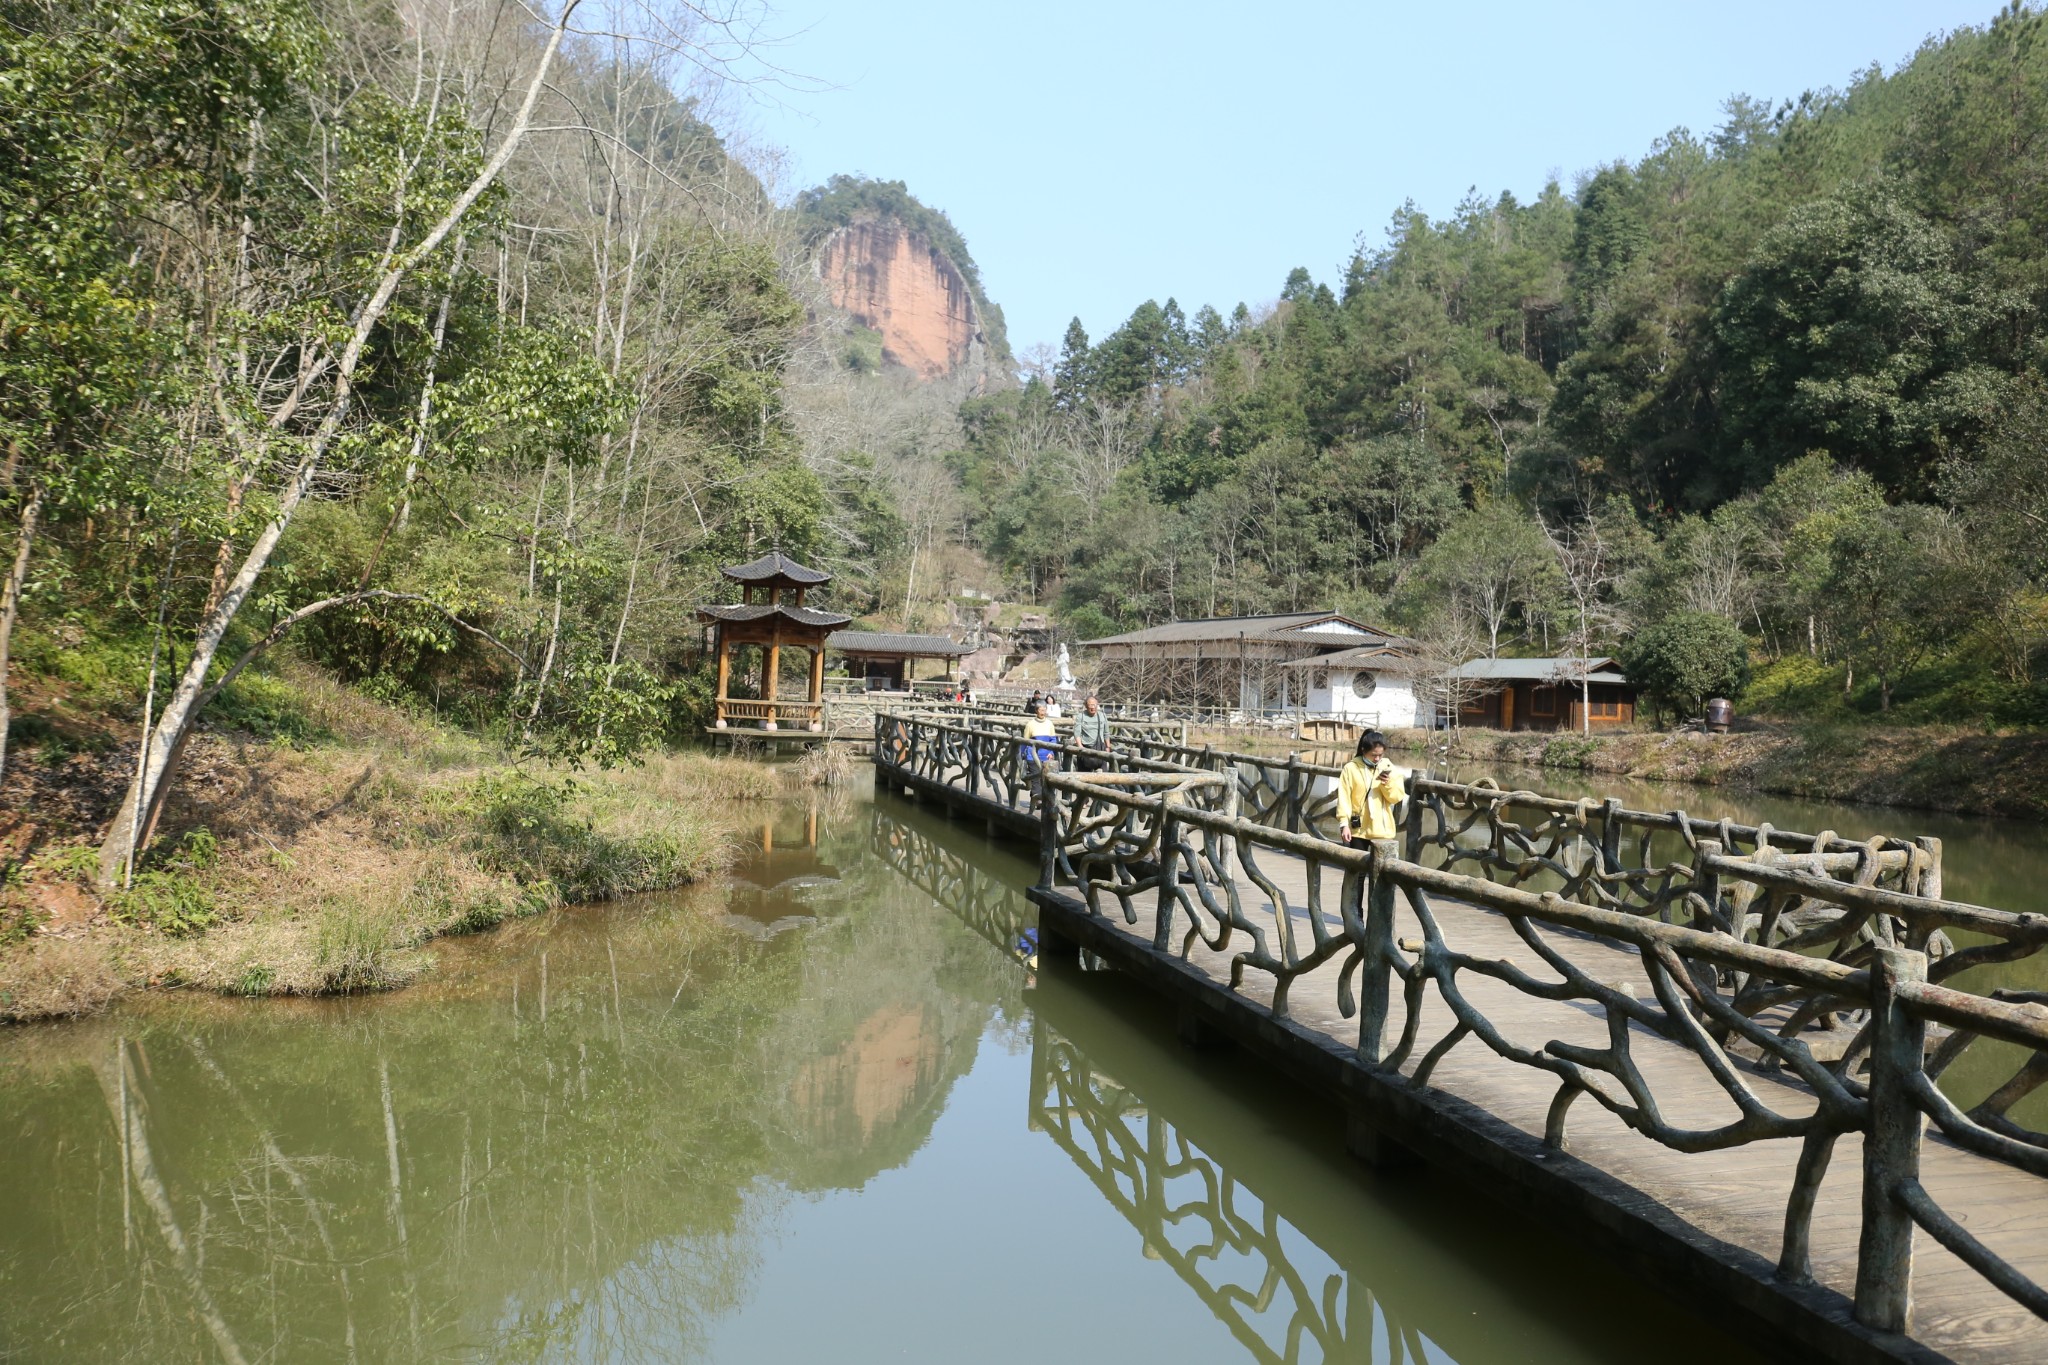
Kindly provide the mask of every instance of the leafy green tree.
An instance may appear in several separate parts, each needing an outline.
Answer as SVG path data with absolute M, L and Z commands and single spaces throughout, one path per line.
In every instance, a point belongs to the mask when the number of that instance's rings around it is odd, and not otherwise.
M 1626 676 L 1649 696 L 1658 709 L 1695 717 L 1703 714 L 1706 700 L 1716 696 L 1733 696 L 1746 684 L 1749 672 L 1749 644 L 1742 631 L 1725 617 L 1701 611 L 1682 611 L 1631 635 L 1622 648 L 1621 659 Z
M 1969 553 L 1960 524 L 1943 509 L 1908 503 L 1842 524 L 1831 545 L 1829 570 L 1823 585 L 1825 608 L 1850 659 L 1866 668 L 1877 679 L 1881 712 L 1889 712 L 1897 686 L 1935 652 L 1960 637 L 1984 606 L 1985 578 Z
M 1974 276 L 1949 233 L 1912 210 L 1891 187 L 1878 186 L 1796 207 L 1727 288 L 1715 318 L 1724 437 L 1746 482 L 1755 484 L 1797 455 L 1819 449 L 1860 466 L 1897 493 L 1925 493 L 1944 454 L 1981 428 L 2000 403 L 2007 380 L 1994 358 L 1995 331 L 2019 302 L 1986 288 Z
M 1419 621 L 1437 603 L 1472 622 L 1485 639 L 1488 657 L 1498 657 L 1508 624 L 1557 594 L 1562 584 L 1548 541 L 1534 519 L 1512 503 L 1493 502 L 1459 516 L 1422 555 L 1408 589 L 1409 615 Z

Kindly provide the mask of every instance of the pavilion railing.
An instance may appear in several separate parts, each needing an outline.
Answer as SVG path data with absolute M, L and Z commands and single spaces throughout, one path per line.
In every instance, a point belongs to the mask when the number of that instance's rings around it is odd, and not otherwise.
M 1651 1141 L 1689 1155 L 1797 1139 L 1777 1274 L 1795 1284 L 1811 1281 L 1810 1223 L 1821 1180 L 1840 1136 L 1862 1134 L 1864 1196 L 1853 1310 L 1858 1321 L 1883 1332 L 1907 1329 L 1916 1225 L 2022 1306 L 2048 1318 L 2048 1291 L 1942 1209 L 1919 1180 L 1926 1119 L 1958 1147 L 1989 1161 L 2048 1177 L 2048 1136 L 2013 1119 L 2012 1106 L 2048 1077 L 2048 1000 L 2028 994 L 1971 995 L 1929 982 L 1930 954 L 1893 940 L 1875 942 L 1860 965 L 1738 939 L 1717 925 L 1705 891 L 1694 923 L 1667 923 L 1654 914 L 1598 907 L 1404 859 L 1395 840 L 1345 846 L 1203 806 L 1225 779 L 1216 773 L 1147 776 L 1048 773 L 1041 782 L 1041 887 L 1071 887 L 1089 913 L 1135 924 L 1148 911 L 1153 949 L 1185 957 L 1198 945 L 1229 957 L 1228 990 L 1258 989 L 1275 1015 L 1290 1015 L 1290 987 L 1309 972 L 1337 963 L 1339 1011 L 1356 1023 L 1356 1060 L 1403 1086 L 1422 1089 L 1446 1055 L 1462 1045 L 1555 1078 L 1543 1141 L 1565 1151 L 1572 1107 L 1587 1098 Z M 1995 938 L 1997 911 L 1940 903 L 1723 856 L 1717 841 L 1703 840 L 1705 869 L 1723 879 L 1750 875 L 1783 894 L 1823 898 L 1870 923 L 1897 914 L 1923 942 L 1927 925 L 1968 920 Z M 1521 1036 L 1473 1002 L 1472 981 L 1492 981 L 1530 998 L 1573 1004 L 1600 1020 L 1603 1045 Z M 1673 1120 L 1643 1060 L 1655 1048 L 1662 1063 L 1679 1055 L 1726 1100 L 1722 1118 L 1704 1123 Z M 1438 897 L 1499 914 L 1543 966 L 1531 971 L 1446 927 Z M 2010 1077 L 1966 1111 L 1935 1085 L 1963 1054 L 1991 1045 L 2005 1050 L 1985 1059 Z M 1819 1019 L 1862 1014 L 1858 1044 L 1825 1061 L 1805 1041 Z M 1632 954 L 1648 987 L 1597 978 L 1581 946 L 1588 940 Z M 1425 1047 L 1419 1033 L 1428 1000 L 1449 1013 L 1450 1029 Z M 1298 895 L 1276 870 L 1295 861 L 1305 875 Z M 1397 907 L 1404 905 L 1420 934 L 1397 938 Z M 1930 1056 L 1925 1046 L 1930 1028 L 1949 1030 Z
M 769 700 L 757 699 L 723 698 L 715 702 L 715 719 L 724 723 L 788 724 L 807 727 L 814 722 L 822 723 L 826 703 L 785 699 Z

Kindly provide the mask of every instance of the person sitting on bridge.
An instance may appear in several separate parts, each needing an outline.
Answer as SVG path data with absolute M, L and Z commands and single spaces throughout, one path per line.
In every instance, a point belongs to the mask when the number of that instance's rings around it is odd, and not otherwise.
M 1398 836 L 1395 808 L 1406 798 L 1405 781 L 1407 774 L 1385 759 L 1386 737 L 1374 728 L 1361 733 L 1354 758 L 1345 765 L 1338 778 L 1337 811 L 1340 841 L 1350 844 L 1355 836 L 1363 840 L 1391 840 Z

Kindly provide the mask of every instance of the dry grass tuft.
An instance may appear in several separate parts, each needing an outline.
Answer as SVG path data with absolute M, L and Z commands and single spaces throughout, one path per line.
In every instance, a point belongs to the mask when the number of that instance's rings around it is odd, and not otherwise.
M 763 762 L 699 752 L 682 752 L 654 756 L 641 766 L 612 773 L 605 780 L 608 785 L 672 801 L 695 803 L 707 798 L 724 801 L 755 801 L 776 799 L 783 791 L 777 769 Z
M 125 985 L 122 973 L 117 969 L 114 946 L 107 941 L 40 938 L 0 955 L 0 1022 L 78 1015 L 96 1010 L 113 998 Z
M 812 746 L 805 751 L 795 765 L 797 780 L 804 785 L 828 787 L 843 785 L 851 779 L 855 770 L 854 761 L 846 749 L 828 742 Z

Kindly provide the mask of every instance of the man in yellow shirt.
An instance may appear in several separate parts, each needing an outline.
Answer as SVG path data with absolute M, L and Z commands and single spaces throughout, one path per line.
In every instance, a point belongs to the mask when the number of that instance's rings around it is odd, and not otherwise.
M 1354 758 L 1343 767 L 1338 778 L 1337 813 L 1340 841 L 1393 839 L 1399 837 L 1395 809 L 1405 798 L 1405 773 L 1385 759 L 1386 737 L 1378 730 L 1367 730 L 1360 736 Z

